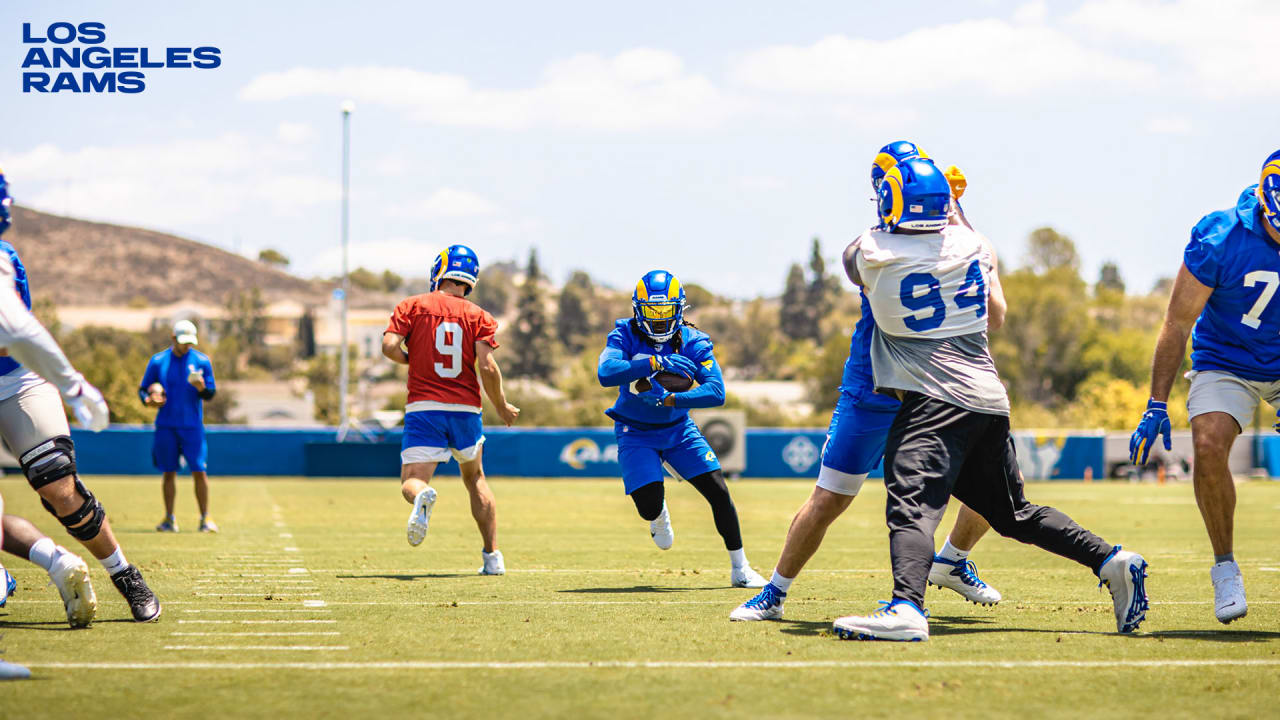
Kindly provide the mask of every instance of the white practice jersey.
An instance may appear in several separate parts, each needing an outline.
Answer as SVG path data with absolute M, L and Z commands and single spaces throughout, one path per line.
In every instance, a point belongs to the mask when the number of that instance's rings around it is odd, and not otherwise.
M 892 233 L 879 229 L 867 230 L 857 240 L 857 268 L 880 331 L 894 336 L 940 338 L 983 332 L 987 329 L 986 300 L 988 279 L 993 267 L 993 258 L 987 242 L 980 234 L 962 225 L 949 225 L 940 232 L 915 235 Z
M 12 392 L 30 384 L 38 384 L 41 377 L 53 384 L 65 396 L 74 391 L 83 378 L 72 366 L 53 338 L 26 307 L 16 290 L 14 268 L 7 254 L 0 252 L 0 347 L 7 349 L 10 355 L 23 366 L 6 377 L 3 389 L 7 392 Z
M 854 241 L 853 272 L 869 300 L 876 325 L 870 351 L 876 389 L 915 391 L 976 412 L 1009 415 L 1008 395 L 998 376 L 987 345 L 987 296 L 994 258 L 989 244 L 979 233 L 963 225 L 950 225 L 938 233 L 916 234 L 894 233 L 871 228 Z

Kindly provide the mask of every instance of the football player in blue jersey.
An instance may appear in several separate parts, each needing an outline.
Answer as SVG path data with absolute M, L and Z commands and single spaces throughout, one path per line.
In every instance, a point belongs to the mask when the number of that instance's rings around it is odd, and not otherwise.
M 785 596 L 795 578 L 820 546 L 828 526 L 849 507 L 868 474 L 881 462 L 889 429 L 901 402 L 875 391 L 870 358 L 870 342 L 875 323 L 867 296 L 861 293 L 861 316 L 854 330 L 840 388 L 840 396 L 833 411 L 823 451 L 817 484 L 794 518 L 770 583 L 759 594 L 730 613 L 730 620 L 747 621 L 782 618 Z M 967 555 L 990 527 L 982 517 L 962 504 L 955 526 L 935 558 L 929 576 L 930 584 L 951 589 L 975 604 L 994 605 L 1003 598 L 998 591 L 981 580 Z M 929 156 L 911 141 L 896 141 L 883 146 L 870 167 L 872 187 L 878 193 L 886 173 L 902 161 Z M 951 165 L 945 174 L 957 200 L 968 184 L 959 168 Z M 952 224 L 968 225 L 957 201 L 953 206 Z
M 624 487 L 642 518 L 649 521 L 651 538 L 660 549 L 669 549 L 675 540 L 665 499 L 663 463 L 691 485 L 710 503 L 716 528 L 731 558 L 731 584 L 736 587 L 762 587 L 767 582 L 747 563 L 738 518 L 717 457 L 689 415 L 689 409 L 723 406 L 725 395 L 723 379 L 710 337 L 684 320 L 686 294 L 678 279 L 666 270 L 653 270 L 640 278 L 633 295 L 633 317 L 617 320 L 598 361 L 598 379 L 602 386 L 619 388 L 616 402 L 605 412 L 614 422 Z M 680 377 L 686 390 L 673 392 L 661 383 Z
M 1242 576 L 1233 554 L 1233 520 L 1236 498 L 1227 458 L 1236 437 L 1251 421 L 1260 399 L 1280 407 L 1280 302 L 1273 301 L 1280 284 L 1280 151 L 1275 151 L 1264 161 L 1259 183 L 1243 190 L 1234 207 L 1205 215 L 1192 230 L 1172 292 L 1164 324 L 1155 347 L 1149 405 L 1130 441 L 1131 461 L 1142 465 L 1160 435 L 1166 450 L 1171 448 L 1167 401 L 1190 335 L 1192 346 L 1191 386 L 1187 402 L 1194 443 L 1194 490 L 1215 557 L 1210 573 L 1215 597 L 1215 617 L 1224 624 L 1245 616 L 1247 607 Z

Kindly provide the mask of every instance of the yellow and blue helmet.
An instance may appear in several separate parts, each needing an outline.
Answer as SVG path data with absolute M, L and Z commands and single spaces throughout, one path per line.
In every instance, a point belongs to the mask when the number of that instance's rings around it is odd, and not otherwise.
M 878 193 L 878 209 L 883 226 L 891 232 L 898 229 L 922 231 L 938 231 L 946 227 L 949 221 L 950 206 L 952 199 L 952 189 L 947 177 L 930 159 L 912 158 L 897 164 L 887 171 Z
M 12 200 L 7 191 L 7 184 L 2 170 L 0 173 L 0 235 L 11 226 L 10 208 L 12 204 Z
M 468 286 L 466 295 L 476 286 L 480 269 L 478 259 L 474 251 L 463 245 L 452 245 L 439 253 L 433 265 L 430 278 L 430 290 L 435 291 L 438 287 L 440 281 L 444 279 L 450 279 L 458 281 Z
M 1264 221 L 1275 231 L 1280 231 L 1280 149 L 1268 156 L 1264 163 L 1261 173 L 1261 177 L 1256 191 Z
M 679 280 L 672 274 L 664 270 L 652 270 L 644 275 L 637 283 L 633 296 L 633 313 L 635 322 L 642 334 L 655 343 L 668 342 L 678 333 L 683 322 L 683 313 L 686 307 L 686 293 Z
M 871 181 L 874 192 L 878 194 L 883 180 L 886 174 L 899 163 L 910 158 L 919 158 L 930 159 L 926 152 L 913 142 L 907 141 L 894 141 L 882 147 L 873 160 L 871 171 Z

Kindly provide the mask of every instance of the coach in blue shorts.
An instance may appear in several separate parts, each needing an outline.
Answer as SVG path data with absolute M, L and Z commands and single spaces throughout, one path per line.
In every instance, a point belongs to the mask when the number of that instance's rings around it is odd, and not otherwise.
M 201 515 L 199 530 L 203 532 L 217 532 L 218 528 L 209 515 L 209 495 L 207 471 L 207 447 L 203 422 L 203 402 L 213 398 L 216 391 L 213 369 L 209 357 L 194 348 L 198 341 L 196 327 L 192 322 L 185 320 L 175 323 L 171 347 L 151 357 L 139 387 L 139 395 L 145 405 L 159 408 L 155 421 L 156 430 L 153 447 L 153 463 L 163 474 L 163 493 L 166 513 L 165 518 L 155 529 L 161 532 L 178 532 L 178 527 L 174 515 L 176 491 L 176 475 L 183 457 L 192 473 L 197 501 Z

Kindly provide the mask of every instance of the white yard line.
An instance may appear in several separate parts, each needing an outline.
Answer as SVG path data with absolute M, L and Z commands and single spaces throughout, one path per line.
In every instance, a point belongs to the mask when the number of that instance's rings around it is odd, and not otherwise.
M 995 669 L 1112 668 L 1117 669 L 1235 667 L 1280 667 L 1280 659 L 1154 660 L 1116 659 L 1112 660 L 1018 660 L 996 661 L 972 660 L 908 660 L 886 661 L 861 660 L 803 661 L 537 661 L 509 662 L 417 661 L 353 662 L 157 662 L 127 663 L 99 662 L 23 662 L 30 668 L 102 670 L 255 670 L 266 669 L 289 670 L 572 670 L 647 669 L 814 669 L 820 668 L 849 669 L 865 668 L 938 669 L 990 668 Z M 251 649 L 251 646 L 225 646 L 228 650 Z
M 173 645 L 164 647 L 163 649 L 173 651 L 242 651 L 246 650 L 261 651 L 343 651 L 350 650 L 349 646 L 314 646 L 298 645 L 294 646 L 288 645 L 281 646 L 263 645 Z
M 266 624 L 336 624 L 337 620 L 325 619 L 276 619 L 254 620 L 195 620 L 179 619 L 178 624 L 243 624 L 247 625 Z
M 269 595 L 275 597 L 290 597 L 313 596 L 320 594 L 317 592 L 275 592 L 267 591 L 253 593 L 237 592 L 198 592 L 193 594 L 199 597 L 259 597 L 265 595 Z
M 213 636 L 271 637 L 296 636 L 337 636 L 342 633 L 336 631 L 304 631 L 292 632 L 288 631 L 280 632 L 220 632 L 215 631 L 211 632 L 171 632 L 170 636 L 196 636 L 200 637 Z

